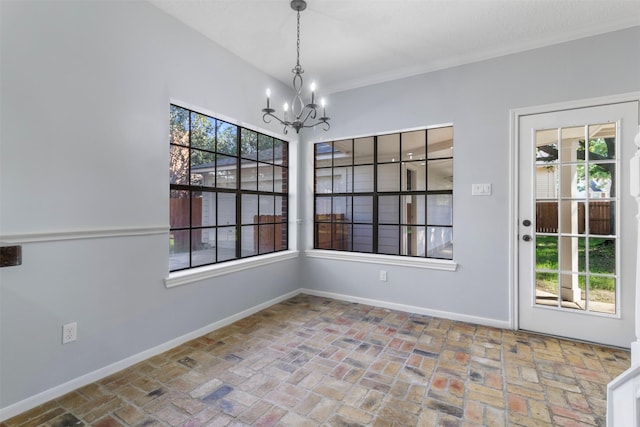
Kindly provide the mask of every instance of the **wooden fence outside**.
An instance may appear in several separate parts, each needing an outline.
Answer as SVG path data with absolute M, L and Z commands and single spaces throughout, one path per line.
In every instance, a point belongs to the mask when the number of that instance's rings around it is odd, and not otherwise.
M 611 204 L 609 201 L 589 202 L 589 234 L 604 235 L 614 234 L 611 229 Z M 558 233 L 558 202 L 536 202 L 536 232 L 543 233 Z M 578 234 L 585 234 L 585 202 L 578 202 Z
M 345 223 L 346 219 L 345 214 L 320 214 L 316 216 L 315 244 L 315 248 L 322 249 L 331 249 L 344 250 L 349 249 L 349 235 L 348 231 L 349 224 Z
M 202 223 L 202 198 L 196 198 L 190 199 L 188 198 L 170 198 L 170 228 L 189 227 L 191 214 L 191 227 L 199 227 Z M 189 245 L 190 240 L 188 232 L 177 232 L 172 234 L 173 242 L 173 249 L 178 252 L 182 252 L 190 250 Z M 192 230 L 192 235 L 193 241 L 198 244 L 201 243 L 202 230 Z M 190 201 L 193 205 L 193 213 L 190 209 Z
M 283 215 L 254 215 L 254 250 L 256 254 L 269 253 L 275 251 L 279 251 L 287 247 L 286 234 L 283 234 Z

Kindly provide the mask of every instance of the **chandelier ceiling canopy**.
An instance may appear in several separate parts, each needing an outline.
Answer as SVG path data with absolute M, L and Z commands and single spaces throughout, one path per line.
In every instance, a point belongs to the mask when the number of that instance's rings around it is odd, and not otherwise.
M 267 95 L 266 108 L 262 109 L 264 123 L 270 123 L 272 118 L 276 120 L 284 126 L 284 133 L 287 134 L 289 128 L 295 129 L 296 133 L 300 133 L 300 129 L 313 127 L 321 125 L 325 131 L 329 130 L 330 126 L 329 122 L 330 118 L 326 116 L 324 97 L 320 101 L 320 105 L 316 104 L 316 85 L 313 81 L 310 86 L 311 96 L 309 104 L 304 102 L 302 96 L 303 80 L 302 75 L 304 71 L 300 64 L 300 12 L 306 9 L 307 5 L 306 0 L 292 0 L 290 3 L 291 8 L 297 12 L 297 55 L 296 64 L 291 71 L 294 75 L 293 80 L 293 86 L 295 93 L 290 105 L 285 102 L 283 109 L 283 117 L 282 119 L 275 115 L 276 110 L 270 107 L 270 102 L 271 92 L 267 88 Z M 318 118 L 320 107 L 322 108 L 322 115 Z

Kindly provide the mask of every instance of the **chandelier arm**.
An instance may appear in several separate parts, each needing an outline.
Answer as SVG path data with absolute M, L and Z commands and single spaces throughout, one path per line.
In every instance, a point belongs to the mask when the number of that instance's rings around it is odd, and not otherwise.
M 279 118 L 270 112 L 265 112 L 263 115 L 263 121 L 266 123 L 271 123 L 271 120 L 266 119 L 269 118 L 267 117 L 273 118 L 279 122 L 281 124 L 285 126 L 285 128 L 291 124 L 290 122 L 284 121 Z
M 329 118 L 322 118 L 317 121 L 317 122 L 309 124 L 305 124 L 300 127 L 307 128 L 311 128 L 315 127 L 319 125 L 325 125 L 324 130 L 327 131 L 330 129 L 330 123 L 328 122 Z

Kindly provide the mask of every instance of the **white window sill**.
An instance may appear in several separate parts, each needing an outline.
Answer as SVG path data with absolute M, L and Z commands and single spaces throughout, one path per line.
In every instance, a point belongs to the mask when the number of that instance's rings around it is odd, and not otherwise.
M 380 265 L 387 265 L 428 269 L 447 271 L 456 271 L 457 267 L 457 263 L 450 260 L 411 257 L 407 256 L 398 256 L 360 253 L 343 251 L 321 250 L 314 249 L 305 251 L 306 256 L 312 258 L 317 258 L 339 260 L 368 263 L 372 263 Z
M 249 258 L 236 260 L 213 265 L 204 266 L 170 273 L 165 280 L 165 287 L 170 288 L 187 284 L 236 272 L 250 269 L 299 257 L 299 251 L 289 250 Z

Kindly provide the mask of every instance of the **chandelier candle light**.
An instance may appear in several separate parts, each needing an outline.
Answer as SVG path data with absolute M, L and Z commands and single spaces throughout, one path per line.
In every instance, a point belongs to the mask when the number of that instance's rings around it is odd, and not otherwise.
M 284 126 L 284 133 L 287 134 L 289 126 L 294 128 L 298 134 L 300 129 L 313 127 L 322 124 L 325 131 L 329 130 L 330 126 L 329 122 L 330 118 L 326 116 L 324 97 L 319 101 L 322 108 L 322 116 L 317 118 L 319 107 L 315 102 L 315 93 L 316 87 L 315 82 L 311 82 L 311 103 L 305 104 L 302 98 L 301 93 L 303 85 L 302 73 L 304 72 L 300 64 L 300 12 L 306 9 L 307 5 L 305 0 L 292 0 L 290 4 L 291 8 L 297 12 L 297 61 L 295 67 L 291 70 L 294 75 L 293 80 L 293 86 L 295 93 L 290 106 L 286 101 L 283 107 L 284 113 L 283 120 L 274 115 L 276 109 L 270 108 L 270 101 L 271 91 L 267 89 L 267 99 L 266 108 L 262 108 L 264 123 L 270 123 L 272 117 Z

